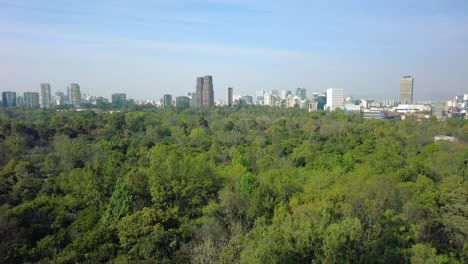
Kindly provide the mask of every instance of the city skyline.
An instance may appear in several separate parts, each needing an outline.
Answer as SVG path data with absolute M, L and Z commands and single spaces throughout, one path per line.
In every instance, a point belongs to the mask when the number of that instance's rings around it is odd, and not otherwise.
M 0 89 L 14 91 L 19 94 L 36 89 L 38 83 L 51 83 L 52 93 L 65 90 L 69 82 L 79 83 L 83 92 L 110 98 L 112 93 L 123 92 L 134 99 L 159 98 L 164 94 L 183 95 L 195 89 L 192 79 L 207 72 L 216 77 L 215 100 L 225 98 L 224 87 L 233 86 L 239 94 L 253 94 L 258 90 L 293 90 L 303 86 L 310 92 L 320 92 L 332 87 L 340 87 L 355 97 L 367 97 L 376 99 L 399 98 L 399 77 L 406 75 L 417 76 L 417 88 L 413 100 L 449 99 L 450 94 L 462 94 L 468 90 L 468 77 L 464 72 L 468 67 L 468 2 L 460 0 L 436 1 L 346 1 L 309 2 L 293 1 L 286 5 L 268 1 L 197 0 L 179 1 L 144 1 L 133 3 L 103 1 L 97 4 L 93 1 L 66 2 L 49 0 L 40 2 L 0 0 L 0 40 L 2 44 L 0 66 Z

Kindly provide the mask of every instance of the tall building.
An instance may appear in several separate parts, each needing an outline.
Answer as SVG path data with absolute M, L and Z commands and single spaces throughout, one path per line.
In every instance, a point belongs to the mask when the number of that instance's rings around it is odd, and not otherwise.
M 112 104 L 118 107 L 123 107 L 127 105 L 126 93 L 116 93 L 116 94 L 112 94 Z
M 56 92 L 54 97 L 53 98 L 54 104 L 57 105 L 62 105 L 68 103 L 67 96 L 62 92 Z
M 247 96 L 242 96 L 241 99 L 245 104 L 253 104 L 253 97 L 251 96 L 245 95 Z
M 24 107 L 24 100 L 23 96 L 18 96 L 17 99 L 17 107 Z
M 261 105 L 265 104 L 264 103 L 264 96 L 265 92 L 262 90 L 258 91 L 256 93 L 256 104 Z
M 196 99 L 196 93 L 189 92 L 187 96 L 189 98 L 190 102 L 190 107 L 197 107 L 196 102 L 197 104 Z
M 48 109 L 51 108 L 51 88 L 49 83 L 41 83 L 40 86 L 40 107 L 44 109 Z
M 206 75 L 208 76 L 201 77 L 197 77 L 196 92 L 196 102 L 195 106 L 198 107 L 210 107 L 214 106 L 214 94 L 212 76 Z
M 331 111 L 335 111 L 338 108 L 344 109 L 344 96 L 343 89 L 329 88 L 331 89 L 327 89 L 326 102 L 327 102 L 326 106 L 327 110 Z
M 213 83 L 212 76 L 208 75 L 204 77 L 203 86 L 203 106 L 206 107 L 213 107 L 214 105 L 214 96 Z
M 164 108 L 168 108 L 172 107 L 172 95 L 166 94 L 163 97 L 163 106 Z
M 197 108 L 203 107 L 203 94 L 204 82 L 204 78 L 202 77 L 197 77 L 196 87 L 195 100 L 195 107 L 199 107 Z
M 23 95 L 24 103 L 24 107 L 32 109 L 36 109 L 40 107 L 39 97 L 39 93 L 35 92 L 25 92 Z
M 2 93 L 2 103 L 4 107 L 15 107 L 17 106 L 16 93 L 17 92 L 11 92 L 7 91 Z
M 297 88 L 296 91 L 296 96 L 302 100 L 305 100 L 306 98 L 306 89 L 304 88 Z
M 409 104 L 413 103 L 413 96 L 414 80 L 415 79 L 410 76 L 404 76 L 400 81 L 400 100 L 401 104 Z
M 190 107 L 190 98 L 187 96 L 178 96 L 180 97 L 176 97 L 176 107 L 179 109 L 185 109 Z
M 281 90 L 280 97 L 282 99 L 286 99 L 290 94 L 291 96 L 291 91 L 287 90 Z
M 75 83 L 71 83 L 68 87 L 69 91 L 70 91 L 70 95 L 69 100 L 70 98 L 70 104 L 76 106 L 74 107 L 79 107 L 81 104 L 81 94 L 80 87 L 79 85 Z
M 233 104 L 233 89 L 232 87 L 228 87 L 227 90 L 227 106 L 231 107 Z
M 322 93 L 317 95 L 317 109 L 320 110 L 326 110 L 325 107 L 327 101 L 327 97 L 326 93 Z

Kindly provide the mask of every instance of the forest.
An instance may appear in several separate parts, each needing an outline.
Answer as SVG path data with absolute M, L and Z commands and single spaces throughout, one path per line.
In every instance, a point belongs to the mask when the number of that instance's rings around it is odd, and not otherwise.
M 294 108 L 286 109 L 254 106 L 235 108 L 191 109 L 134 109 L 117 112 L 23 110 L 0 109 L 0 263 L 468 263 L 468 121 L 407 118 L 403 120 L 364 120 L 360 116 L 339 112 L 309 112 Z M 458 142 L 434 141 L 436 135 L 456 136 Z

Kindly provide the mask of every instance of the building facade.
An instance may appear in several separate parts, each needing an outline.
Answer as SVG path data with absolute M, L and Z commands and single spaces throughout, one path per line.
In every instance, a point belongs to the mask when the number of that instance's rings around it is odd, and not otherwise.
M 206 76 L 204 76 L 203 87 L 203 107 L 213 107 L 214 105 L 214 96 L 213 83 L 212 76 L 208 75 Z
M 176 97 L 176 107 L 179 109 L 185 109 L 190 107 L 190 98 L 187 96 L 178 96 L 180 97 Z
M 23 96 L 18 96 L 17 99 L 17 107 L 24 107 L 24 100 Z
M 166 94 L 163 96 L 163 100 L 162 104 L 164 108 L 168 108 L 172 107 L 172 95 Z
M 338 108 L 343 109 L 344 103 L 344 94 L 343 89 L 329 88 L 331 89 L 327 89 L 326 102 L 326 106 L 327 110 L 331 111 L 335 111 Z
M 125 107 L 127 105 L 127 101 L 126 94 L 124 93 L 115 93 L 117 94 L 112 94 L 111 99 L 112 97 L 112 103 L 114 106 L 121 107 Z
M 231 107 L 233 104 L 233 89 L 232 87 L 228 87 L 227 90 L 227 103 L 226 101 L 227 106 Z
M 51 107 L 51 88 L 49 83 L 41 83 L 40 86 L 40 107 L 43 109 L 50 109 Z
M 400 103 L 403 104 L 413 104 L 413 100 L 414 78 L 410 76 L 404 76 L 400 81 Z
M 12 92 L 6 91 L 8 92 L 2 92 L 2 103 L 3 107 L 16 107 L 17 105 L 16 92 Z
M 296 91 L 296 96 L 302 100 L 305 100 L 307 98 L 306 93 L 306 89 L 304 88 L 297 88 Z
M 204 78 L 202 77 L 197 77 L 196 85 L 195 102 L 195 107 L 199 107 L 197 108 L 203 107 L 203 98 Z
M 80 87 L 79 85 L 75 83 L 71 83 L 69 86 L 70 95 L 69 100 L 70 98 L 70 104 L 76 106 L 74 107 L 79 107 L 81 104 L 81 94 Z
M 26 92 L 23 94 L 24 106 L 25 108 L 36 109 L 40 107 L 39 94 L 40 93 L 34 92 Z

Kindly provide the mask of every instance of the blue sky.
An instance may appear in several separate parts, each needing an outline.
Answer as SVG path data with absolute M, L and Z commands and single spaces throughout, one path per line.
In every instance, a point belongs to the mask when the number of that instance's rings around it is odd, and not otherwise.
M 19 92 L 39 90 L 39 82 L 50 82 L 53 91 L 64 91 L 67 83 L 78 82 L 84 92 L 107 97 L 116 92 L 126 92 L 130 98 L 158 100 L 165 93 L 182 95 L 195 90 L 195 77 L 207 74 L 213 75 L 215 87 L 215 98 L 225 98 L 225 86 L 233 86 L 237 94 L 255 94 L 256 90 L 307 88 L 308 93 L 325 91 L 329 87 L 344 88 L 345 94 L 358 98 L 399 99 L 399 80 L 402 75 L 415 76 L 415 98 L 421 100 L 448 99 L 457 94 L 468 93 L 468 0 L 395 0 L 391 1 L 367 0 L 288 1 L 244 0 L 129 1 L 87 0 L 76 1 L 62 0 L 0 0 L 0 91 L 11 90 Z

